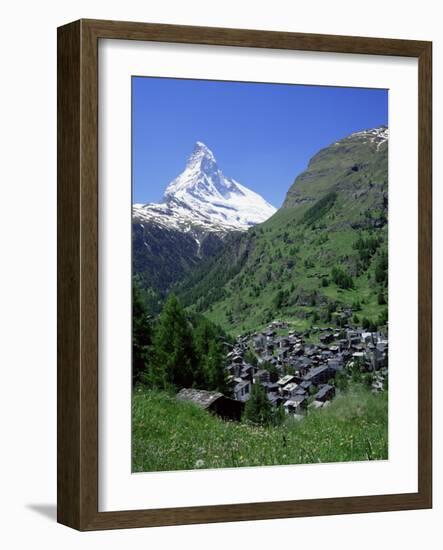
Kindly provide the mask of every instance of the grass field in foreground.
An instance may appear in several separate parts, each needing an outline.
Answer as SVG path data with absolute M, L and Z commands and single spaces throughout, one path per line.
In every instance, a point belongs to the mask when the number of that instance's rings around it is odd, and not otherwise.
M 388 459 L 388 407 L 387 392 L 375 395 L 365 388 L 355 386 L 345 394 L 339 395 L 327 408 L 312 412 L 302 422 L 288 418 L 281 426 L 268 428 L 252 426 L 242 422 L 225 422 L 191 403 L 180 402 L 168 394 L 137 388 L 133 395 L 132 454 L 134 472 L 179 470 L 312 463 L 373 460 Z

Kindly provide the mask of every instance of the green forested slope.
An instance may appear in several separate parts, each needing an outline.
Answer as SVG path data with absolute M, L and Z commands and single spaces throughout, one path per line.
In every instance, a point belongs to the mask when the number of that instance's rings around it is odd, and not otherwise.
M 231 332 L 257 329 L 276 317 L 289 321 L 300 328 L 323 323 L 341 323 L 350 308 L 354 323 L 365 324 L 369 322 L 380 325 L 386 321 L 387 273 L 388 142 L 371 138 L 371 134 L 362 133 L 351 136 L 324 149 L 312 158 L 306 171 L 298 177 L 288 191 L 283 207 L 265 223 L 250 229 L 247 233 L 233 237 L 221 253 L 203 264 L 179 285 L 176 290 L 184 303 L 192 309 L 201 312 Z

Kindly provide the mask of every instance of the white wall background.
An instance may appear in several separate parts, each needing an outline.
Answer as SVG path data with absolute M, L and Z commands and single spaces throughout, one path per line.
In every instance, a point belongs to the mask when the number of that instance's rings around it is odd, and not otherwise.
M 159 2 L 137 2 L 133 0 L 79 0 L 75 2 L 17 1 L 2 8 L 0 114 L 1 142 L 0 256 L 2 260 L 0 275 L 0 360 L 2 379 L 0 386 L 1 431 L 0 476 L 0 510 L 2 521 L 0 540 L 8 548 L 40 547 L 53 548 L 96 548 L 97 544 L 106 544 L 107 548 L 136 547 L 224 548 L 228 544 L 270 549 L 276 545 L 310 547 L 326 544 L 331 549 L 417 548 L 426 542 L 441 540 L 440 524 L 443 514 L 441 465 L 443 461 L 442 420 L 443 408 L 439 390 L 443 385 L 441 368 L 443 319 L 441 281 L 443 277 L 442 247 L 442 152 L 443 42 L 441 35 L 442 12 L 438 0 L 398 1 L 373 0 L 363 3 L 352 0 L 313 0 L 302 2 L 275 0 L 271 2 L 227 0 L 163 0 Z M 94 533 L 79 533 L 55 524 L 56 478 L 56 101 L 56 27 L 81 17 L 307 32 L 434 40 L 434 282 L 434 385 L 434 433 L 435 489 L 434 510 L 180 527 Z

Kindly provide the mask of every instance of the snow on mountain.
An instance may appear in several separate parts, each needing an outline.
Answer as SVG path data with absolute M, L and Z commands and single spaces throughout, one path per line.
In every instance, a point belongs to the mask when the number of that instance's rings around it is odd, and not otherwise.
M 245 230 L 254 225 L 263 222 L 273 215 L 276 209 L 258 194 L 231 178 L 226 177 L 221 171 L 211 150 L 203 142 L 197 142 L 183 172 L 167 186 L 164 196 L 164 201 L 158 204 L 152 203 L 144 205 L 138 204 L 133 204 L 133 217 L 135 222 L 152 221 L 163 227 L 177 229 L 183 231 L 225 232 L 233 230 Z
M 388 127 L 384 126 L 378 127 L 353 133 L 345 139 L 349 139 L 358 138 L 365 142 L 369 142 L 375 144 L 377 149 L 378 150 L 382 144 L 389 140 L 389 131 Z

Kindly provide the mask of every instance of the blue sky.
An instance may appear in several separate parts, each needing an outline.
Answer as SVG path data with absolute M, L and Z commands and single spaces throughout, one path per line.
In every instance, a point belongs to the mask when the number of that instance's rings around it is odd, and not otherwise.
M 203 141 L 213 152 L 223 173 L 259 193 L 274 206 L 279 207 L 296 176 L 305 169 L 310 158 L 320 149 L 353 132 L 388 123 L 388 94 L 387 90 L 194 80 L 161 78 L 132 77 L 132 138 L 133 202 L 160 202 L 167 184 L 182 171 L 196 141 Z

